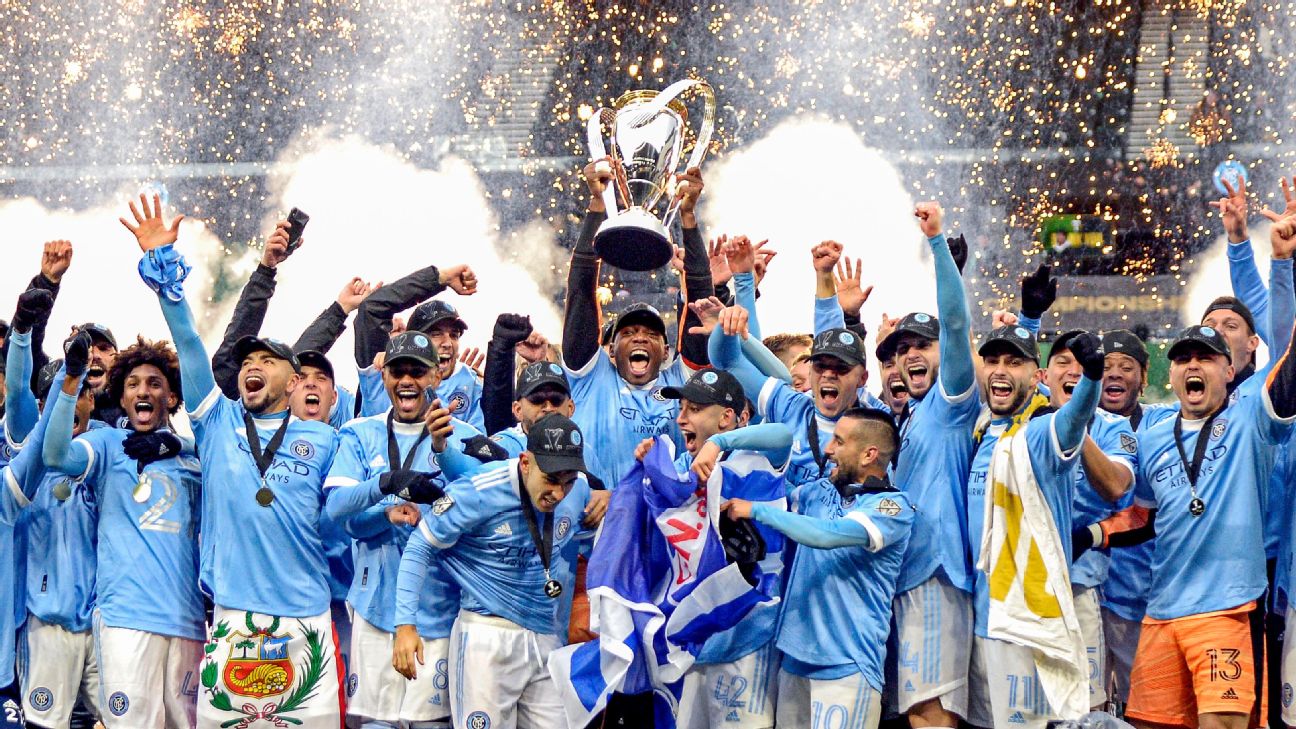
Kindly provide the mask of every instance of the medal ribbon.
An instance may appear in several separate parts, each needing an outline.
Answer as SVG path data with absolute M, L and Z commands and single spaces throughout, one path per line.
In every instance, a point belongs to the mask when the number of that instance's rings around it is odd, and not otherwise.
M 401 470 L 409 470 L 413 462 L 417 450 L 422 443 L 429 435 L 425 426 L 422 431 L 404 459 L 400 457 L 399 445 L 394 432 L 394 409 L 388 413 L 387 422 L 388 470 L 395 470 L 395 465 L 399 463 Z
M 286 414 L 284 419 L 271 438 L 264 452 L 262 451 L 258 432 L 254 420 L 248 412 L 243 413 L 249 447 L 264 485 L 264 478 L 285 437 L 291 414 Z
M 1209 416 L 1198 433 L 1192 460 L 1189 460 L 1183 444 L 1183 416 L 1181 411 L 1176 417 L 1174 428 L 1175 443 L 1188 480 L 1190 485 L 1190 498 L 1194 501 L 1198 500 L 1196 488 L 1207 445 L 1210 439 L 1212 423 L 1225 408 L 1221 407 Z
M 550 566 L 553 543 L 553 513 L 548 511 L 545 515 L 542 538 L 535 507 L 531 502 L 531 498 L 525 487 L 520 465 L 517 468 L 519 484 L 519 493 L 523 514 L 533 541 L 540 557 L 547 581 L 550 580 Z

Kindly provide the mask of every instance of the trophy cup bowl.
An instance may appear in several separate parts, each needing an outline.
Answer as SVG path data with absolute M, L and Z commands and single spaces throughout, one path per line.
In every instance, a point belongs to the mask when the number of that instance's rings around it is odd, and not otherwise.
M 636 271 L 649 271 L 660 267 L 672 260 L 674 249 L 669 230 L 679 210 L 679 201 L 675 199 L 675 176 L 679 171 L 688 122 L 687 110 L 679 96 L 693 89 L 702 96 L 704 111 L 692 152 L 683 169 L 698 166 L 704 157 L 714 128 L 715 100 L 711 87 L 705 81 L 690 79 L 673 84 L 663 91 L 641 90 L 627 92 L 615 101 L 612 108 L 601 109 L 589 119 L 587 134 L 591 157 L 597 161 L 609 155 L 613 158 L 613 178 L 602 193 L 608 216 L 595 235 L 594 247 L 601 259 L 619 268 Z M 609 144 L 604 141 L 604 126 L 609 128 Z

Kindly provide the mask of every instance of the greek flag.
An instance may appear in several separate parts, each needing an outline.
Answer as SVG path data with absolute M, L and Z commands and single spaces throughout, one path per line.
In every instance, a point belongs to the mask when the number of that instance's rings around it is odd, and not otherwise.
M 590 558 L 586 583 L 590 603 L 591 629 L 600 634 L 598 639 L 553 651 L 547 665 L 561 695 L 570 727 L 583 728 L 600 712 L 613 692 L 632 694 L 654 691 L 658 726 L 672 726 L 685 671 L 691 667 L 707 639 L 731 629 L 755 609 L 778 609 L 777 580 L 765 578 L 758 564 L 753 588 L 736 565 L 727 562 L 718 527 L 723 479 L 745 477 L 722 468 L 715 469 L 708 487 L 699 487 L 693 475 L 678 476 L 671 461 L 671 441 L 659 435 L 655 448 L 625 476 L 613 494 L 600 536 Z M 753 478 L 776 492 L 774 499 L 755 498 L 761 502 L 782 498 L 782 479 L 775 474 L 755 470 Z

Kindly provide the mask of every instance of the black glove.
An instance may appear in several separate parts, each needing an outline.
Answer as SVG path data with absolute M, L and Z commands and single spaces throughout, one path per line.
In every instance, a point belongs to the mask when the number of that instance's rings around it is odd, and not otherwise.
M 1088 526 L 1080 527 L 1073 529 L 1072 534 L 1072 542 L 1073 562 L 1079 560 L 1087 551 L 1095 546 L 1095 536 L 1093 527 L 1098 527 L 1098 530 L 1101 534 L 1101 527 L 1096 524 Z
M 43 289 L 34 288 L 29 289 L 19 296 L 16 312 L 13 319 L 12 326 L 13 330 L 20 333 L 28 333 L 37 322 L 47 319 L 53 307 L 54 299 L 50 292 Z
M 1023 278 L 1021 282 L 1021 311 L 1028 317 L 1034 319 L 1040 319 L 1056 300 L 1058 280 L 1050 276 L 1051 267 L 1042 263 L 1034 273 Z
M 493 338 L 511 347 L 526 340 L 534 330 L 528 316 L 517 314 L 504 313 L 499 315 L 494 326 Z
M 1082 332 L 1069 341 L 1068 348 L 1082 366 L 1084 376 L 1095 381 L 1102 381 L 1104 368 L 1104 354 L 1101 341 L 1097 336 L 1089 332 Z
M 754 523 L 748 519 L 735 520 L 722 513 L 719 522 L 720 536 L 727 558 L 732 562 L 738 564 L 741 572 L 749 583 L 755 585 L 753 573 L 755 565 L 766 556 L 766 547 L 763 538 Z
M 65 342 L 64 346 L 66 375 L 73 377 L 79 377 L 85 373 L 88 367 L 92 342 L 90 334 L 84 331 L 79 331 Z
M 394 471 L 390 471 L 381 475 L 379 482 L 381 492 L 386 495 L 395 495 L 408 501 L 423 504 L 431 504 L 445 495 L 444 490 L 436 484 L 435 479 L 429 474 L 411 470 L 402 469 Z
M 145 433 L 132 431 L 123 442 L 123 447 L 126 455 L 144 465 L 171 458 L 179 454 L 182 449 L 182 441 L 169 431 L 156 431 Z
M 501 445 L 485 435 L 477 435 L 464 441 L 462 452 L 483 462 L 508 460 L 508 453 Z
M 968 259 L 969 251 L 965 237 L 962 233 L 957 236 L 947 238 L 948 246 L 954 261 L 960 273 L 962 273 Z

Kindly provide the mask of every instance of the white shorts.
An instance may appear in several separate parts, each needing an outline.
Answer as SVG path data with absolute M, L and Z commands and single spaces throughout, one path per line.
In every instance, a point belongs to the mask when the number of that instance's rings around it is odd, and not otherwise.
M 1039 679 L 1031 650 L 1014 644 L 977 636 L 973 642 L 971 670 L 969 680 L 969 723 L 981 727 L 1016 727 L 1044 729 L 1049 721 L 1060 719 L 1052 711 Z
M 901 715 L 917 704 L 938 698 L 945 711 L 967 717 L 968 679 L 973 631 L 973 596 L 956 588 L 943 575 L 937 574 L 913 589 L 897 595 L 893 602 L 894 616 L 892 650 L 888 655 L 890 684 L 895 686 L 896 708 Z
M 557 635 L 542 635 L 499 617 L 485 616 L 461 610 L 452 628 L 449 651 L 451 710 L 455 729 L 567 729 L 565 712 L 547 668 L 550 653 L 562 645 Z
M 136 729 L 140 727 L 165 727 L 169 729 L 188 729 L 195 726 L 195 700 L 199 687 L 199 666 L 202 654 L 201 641 L 168 636 L 125 628 L 106 626 L 96 611 L 94 625 L 94 636 L 100 675 L 100 720 L 107 729 Z
M 1089 707 L 1100 711 L 1107 701 L 1106 682 L 1106 651 L 1099 593 L 1097 587 L 1081 587 L 1073 585 L 1073 598 L 1089 665 Z
M 82 699 L 88 709 L 95 714 L 99 714 L 99 674 L 92 631 L 72 632 L 57 624 L 45 623 L 33 614 L 28 614 L 20 642 L 19 672 L 21 679 L 23 709 L 27 719 L 48 727 L 66 727 L 78 698 Z
M 197 701 L 201 727 L 213 729 L 229 722 L 247 722 L 246 729 L 264 729 L 286 723 L 297 729 L 338 729 L 342 722 L 343 676 L 329 612 L 306 618 L 277 617 L 243 610 L 234 610 L 217 605 L 213 610 L 213 624 L 209 629 L 202 662 L 202 688 Z
M 863 675 L 856 673 L 838 679 L 820 680 L 796 676 L 780 669 L 778 676 L 777 721 L 778 727 L 804 727 L 808 729 L 876 729 L 880 722 L 882 710 L 880 693 L 868 684 Z
M 770 729 L 774 726 L 778 668 L 780 654 L 772 640 L 763 647 L 733 662 L 714 664 L 695 664 L 685 675 L 676 720 L 677 729 L 703 729 L 724 727 L 728 729 Z
M 347 711 L 349 717 L 393 723 L 398 721 L 427 722 L 448 718 L 450 713 L 447 670 L 449 639 L 423 640 L 423 665 L 417 667 L 417 678 L 409 681 L 392 667 L 394 636 L 368 623 L 361 615 L 352 613 L 351 671 L 347 685 L 349 697 Z

